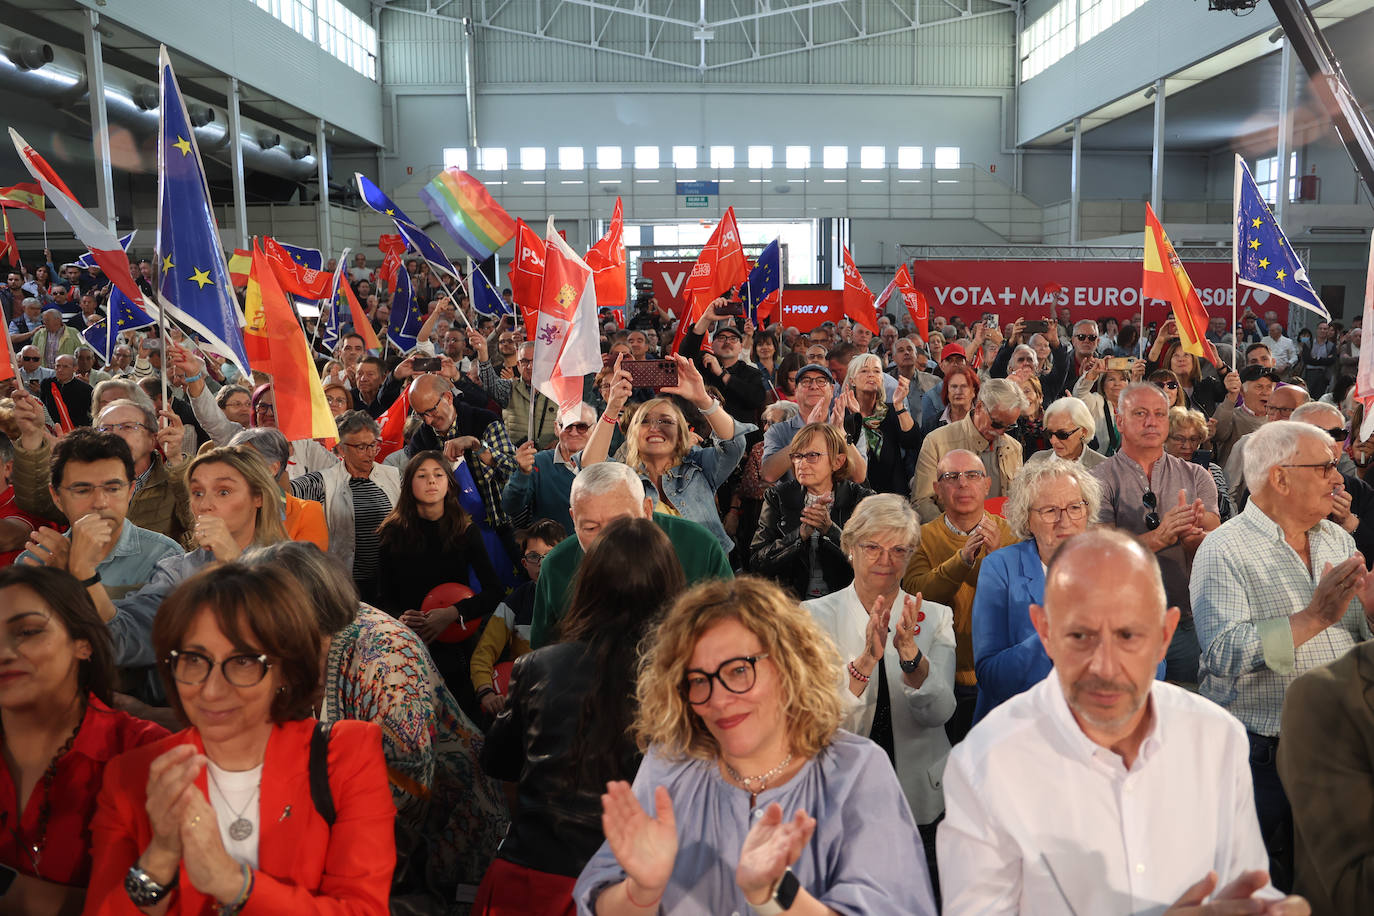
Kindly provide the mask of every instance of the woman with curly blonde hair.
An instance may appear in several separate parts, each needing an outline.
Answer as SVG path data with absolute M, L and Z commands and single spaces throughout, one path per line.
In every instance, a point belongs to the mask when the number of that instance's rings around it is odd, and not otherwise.
M 932 891 L 916 826 L 889 761 L 876 745 L 839 729 L 842 711 L 834 676 L 841 662 L 833 644 L 798 605 L 773 583 L 750 577 L 702 583 L 679 597 L 649 639 L 638 677 L 636 735 L 645 755 L 633 785 L 612 781 L 601 799 L 606 842 L 583 870 L 573 894 L 580 913 L 602 916 L 656 912 L 862 912 L 866 914 L 935 914 Z

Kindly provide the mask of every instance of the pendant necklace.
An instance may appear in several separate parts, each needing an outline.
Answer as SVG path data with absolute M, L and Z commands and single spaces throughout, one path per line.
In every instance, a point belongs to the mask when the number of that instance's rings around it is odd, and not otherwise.
M 254 831 L 254 827 L 251 821 L 243 815 L 256 799 L 260 786 L 260 781 L 242 810 L 235 810 L 223 790 L 218 784 L 213 772 L 207 768 L 210 777 L 221 797 L 225 803 L 235 815 L 235 819 L 230 824 L 228 828 L 228 834 L 233 841 L 241 842 L 248 839 Z
M 750 793 L 750 806 L 754 807 L 757 796 L 767 789 L 769 783 L 778 775 L 787 768 L 793 759 L 794 754 L 790 752 L 782 762 L 762 775 L 756 776 L 743 776 L 722 758 L 722 762 L 729 776 Z M 757 783 L 757 788 L 752 787 Z

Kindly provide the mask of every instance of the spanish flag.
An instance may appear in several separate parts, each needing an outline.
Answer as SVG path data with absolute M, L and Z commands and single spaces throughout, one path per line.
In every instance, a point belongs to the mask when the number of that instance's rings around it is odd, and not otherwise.
M 251 349 L 255 323 L 261 328 L 268 359 L 260 363 L 250 356 L 253 365 L 271 373 L 275 390 L 277 426 L 288 440 L 316 438 L 329 439 L 337 436 L 337 426 L 329 410 L 319 375 L 310 353 L 309 346 L 290 301 L 280 287 L 276 275 L 255 240 L 248 292 L 248 312 L 256 308 L 257 314 L 246 314 L 245 349 Z
M 8 187 L 0 187 L 0 207 L 14 207 L 27 210 L 37 215 L 41 219 L 45 219 L 45 206 L 46 200 L 41 187 L 35 183 L 21 183 Z
M 1222 361 L 1212 344 L 1205 336 L 1208 324 L 1208 317 L 1194 287 L 1172 245 L 1150 205 L 1146 203 L 1146 219 L 1142 292 L 1143 296 L 1171 303 L 1183 351 L 1204 359 L 1219 367 Z

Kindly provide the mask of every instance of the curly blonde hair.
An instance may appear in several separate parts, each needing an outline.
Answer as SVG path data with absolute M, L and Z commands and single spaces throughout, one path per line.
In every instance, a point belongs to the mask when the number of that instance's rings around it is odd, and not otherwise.
M 664 409 L 676 419 L 676 435 L 672 464 L 676 466 L 688 453 L 692 447 L 691 430 L 679 406 L 669 398 L 661 397 L 644 402 L 630 420 L 625 433 L 625 451 L 624 462 L 634 470 L 638 471 L 642 463 L 639 451 L 639 432 L 646 416 L 655 409 Z
M 719 622 L 735 620 L 756 636 L 778 673 L 782 707 L 793 753 L 811 757 L 830 743 L 841 722 L 841 706 L 835 682 L 841 659 L 835 645 L 798 603 L 773 582 L 748 575 L 730 580 L 714 580 L 698 584 L 680 596 L 647 639 L 638 675 L 637 692 L 638 711 L 634 728 L 641 751 L 654 744 L 667 758 L 693 757 L 710 761 L 719 755 L 719 745 L 684 696 L 682 689 L 689 660 L 701 635 Z

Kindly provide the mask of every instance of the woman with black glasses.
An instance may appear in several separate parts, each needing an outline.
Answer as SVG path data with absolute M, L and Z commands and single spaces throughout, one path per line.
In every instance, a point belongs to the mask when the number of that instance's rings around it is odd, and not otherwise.
M 704 582 L 680 597 L 655 630 L 639 672 L 634 732 L 645 755 L 633 783 L 611 782 L 601 800 L 606 841 L 582 872 L 573 894 L 580 914 L 640 916 L 646 913 L 862 913 L 866 916 L 930 916 L 937 911 L 915 823 L 891 765 L 876 744 L 840 729 L 843 712 L 837 678 L 843 664 L 833 645 L 808 614 L 776 586 L 754 577 Z
M 1053 457 L 1081 464 L 1088 471 L 1105 460 L 1105 456 L 1091 448 L 1087 444 L 1092 438 L 1093 418 L 1084 402 L 1072 396 L 1065 396 L 1056 400 L 1045 410 L 1043 423 L 1050 447 L 1032 455 L 1029 461 L 1038 461 Z
M 340 720 L 322 735 L 310 713 L 321 675 L 321 637 L 310 601 L 293 578 L 281 572 L 230 563 L 200 572 L 174 591 L 160 609 L 153 629 L 153 645 L 173 708 L 190 726 L 175 735 L 117 757 L 109 764 L 91 828 L 93 863 L 86 914 L 236 914 L 245 912 L 320 914 L 342 912 L 385 916 L 395 858 L 394 809 L 377 724 Z M 312 773 L 323 777 L 312 791 Z

